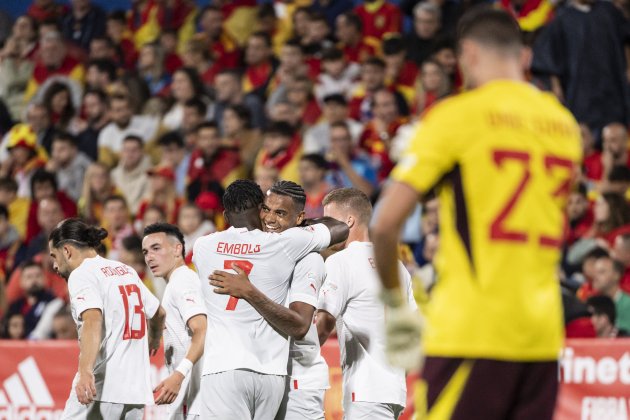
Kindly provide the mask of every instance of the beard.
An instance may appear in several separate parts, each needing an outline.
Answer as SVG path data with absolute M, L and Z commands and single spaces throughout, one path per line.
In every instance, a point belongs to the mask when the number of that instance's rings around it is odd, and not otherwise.
M 40 285 L 34 285 L 29 288 L 29 289 L 25 291 L 25 294 L 30 297 L 37 297 L 44 291 L 44 287 Z

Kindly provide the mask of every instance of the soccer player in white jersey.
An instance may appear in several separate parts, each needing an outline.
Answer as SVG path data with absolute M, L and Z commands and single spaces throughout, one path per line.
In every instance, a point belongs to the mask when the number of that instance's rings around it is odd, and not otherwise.
M 157 298 L 152 295 L 132 268 L 121 263 L 103 258 L 95 252 L 108 232 L 101 228 L 87 225 L 84 221 L 75 218 L 63 220 L 49 235 L 49 247 L 55 270 L 68 281 L 72 315 L 77 325 L 80 345 L 79 369 L 61 419 L 114 419 L 139 420 L 143 418 L 145 404 L 154 404 L 150 376 L 149 354 L 154 355 L 158 350 L 164 326 L 165 313 Z M 147 335 L 147 318 L 150 320 Z
M 208 278 L 216 270 L 230 269 L 238 265 L 247 272 L 253 285 L 278 305 L 285 303 L 293 270 L 297 262 L 312 251 L 325 249 L 332 243 L 343 242 L 349 233 L 346 225 L 330 218 L 323 218 L 306 227 L 289 229 L 281 233 L 263 232 L 260 217 L 264 196 L 258 185 L 248 180 L 237 180 L 227 188 L 223 198 L 226 219 L 231 226 L 228 230 L 208 235 L 197 240 L 193 250 L 193 259 L 201 279 L 208 318 L 208 332 L 205 344 L 203 374 L 201 382 L 202 419 L 272 419 L 277 412 L 284 394 L 289 348 L 288 337 L 279 332 L 246 301 L 215 292 L 215 288 L 209 284 Z
M 358 189 L 345 188 L 331 191 L 323 200 L 325 215 L 345 222 L 350 227 L 350 235 L 340 251 L 326 259 L 326 279 L 319 295 L 317 322 L 320 344 L 324 343 L 336 325 L 340 348 L 343 383 L 343 398 L 344 418 L 349 420 L 358 419 L 397 419 L 403 411 L 406 401 L 406 380 L 404 371 L 390 366 L 387 362 L 385 350 L 385 308 L 379 297 L 381 289 L 379 277 L 375 268 L 373 248 L 368 235 L 368 227 L 373 209 L 367 196 Z M 406 298 L 413 309 L 417 310 L 412 291 L 410 276 L 400 261 L 401 284 L 405 286 Z
M 291 337 L 290 346 L 289 374 L 284 397 L 276 419 L 293 420 L 324 420 L 324 391 L 329 388 L 329 378 L 328 367 L 321 353 L 314 317 L 319 289 L 323 283 L 325 271 L 323 258 L 316 252 L 307 255 L 296 264 L 289 290 L 288 306 L 277 304 L 257 289 L 249 280 L 246 273 L 237 267 L 238 275 L 220 271 L 210 276 L 212 285 L 218 287 L 217 292 L 245 299 L 271 324 L 281 332 Z M 267 232 L 281 232 L 300 225 L 304 219 L 305 193 L 301 186 L 291 181 L 278 181 L 267 191 L 261 214 L 263 230 Z
M 166 327 L 164 335 L 165 360 L 170 376 L 164 380 L 153 391 L 158 392 L 156 404 L 168 404 L 168 420 L 198 419 L 200 415 L 200 404 L 199 391 L 203 352 L 207 325 L 203 298 L 200 281 L 196 273 L 185 265 L 185 248 L 183 235 L 177 226 L 165 223 L 156 223 L 146 227 L 143 233 L 142 250 L 147 264 L 154 276 L 165 278 L 167 284 L 162 301 L 162 305 L 166 312 Z

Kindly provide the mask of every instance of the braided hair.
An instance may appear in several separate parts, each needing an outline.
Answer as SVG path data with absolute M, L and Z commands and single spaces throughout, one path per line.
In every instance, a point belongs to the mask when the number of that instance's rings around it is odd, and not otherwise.
M 306 196 L 305 192 L 302 187 L 298 184 L 291 181 L 282 180 L 275 182 L 269 190 L 267 194 L 271 193 L 290 197 L 296 206 L 297 211 L 299 212 L 303 211 L 306 203 Z
M 234 213 L 238 213 L 253 209 L 258 209 L 264 201 L 264 196 L 258 184 L 251 180 L 240 179 L 235 181 L 227 187 L 223 196 L 223 206 L 226 212 Z

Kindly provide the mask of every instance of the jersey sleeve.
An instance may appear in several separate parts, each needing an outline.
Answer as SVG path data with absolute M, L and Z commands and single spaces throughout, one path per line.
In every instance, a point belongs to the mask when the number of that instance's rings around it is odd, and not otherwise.
M 143 305 L 145 313 L 150 320 L 153 317 L 157 311 L 160 305 L 159 301 L 144 284 L 140 279 L 139 281 L 142 298 Z
M 409 185 L 419 193 L 425 193 L 435 186 L 442 177 L 453 169 L 457 162 L 457 145 L 460 139 L 454 134 L 453 123 L 449 121 L 449 114 L 444 112 L 444 106 L 448 110 L 449 100 L 446 101 L 427 113 L 423 121 L 419 126 L 407 148 L 403 153 L 399 162 L 392 172 L 391 177 L 395 180 Z
M 336 318 L 340 316 L 346 307 L 348 299 L 348 291 L 346 287 L 346 283 L 342 280 L 348 276 L 344 276 L 344 268 L 338 258 L 329 257 L 326 261 L 325 266 L 326 274 L 326 278 L 320 292 L 318 302 L 318 309 L 329 313 Z
M 100 290 L 98 278 L 88 270 L 79 268 L 72 272 L 68 280 L 68 289 L 70 301 L 75 310 L 76 315 L 80 320 L 82 313 L 89 309 L 99 309 L 102 313 L 104 304 L 102 295 Z
M 399 263 L 399 272 L 400 284 L 402 288 L 406 291 L 406 296 L 408 303 L 409 307 L 413 310 L 417 310 L 417 304 L 415 300 L 412 285 L 411 277 L 408 271 L 400 261 Z
M 172 290 L 175 292 L 175 301 L 185 324 L 186 322 L 195 315 L 206 314 L 206 312 L 199 278 L 191 271 L 186 273 L 186 275 L 181 277 L 177 283 L 177 287 Z
M 310 253 L 296 264 L 293 274 L 290 291 L 289 304 L 295 302 L 303 302 L 317 308 L 318 293 L 325 277 L 325 268 L 323 259 L 318 253 Z
M 283 239 L 281 242 L 284 248 L 285 253 L 294 261 L 298 261 L 313 251 L 319 251 L 325 249 L 330 245 L 331 237 L 329 229 L 323 224 L 318 224 L 320 223 L 305 227 L 292 228 L 280 233 Z

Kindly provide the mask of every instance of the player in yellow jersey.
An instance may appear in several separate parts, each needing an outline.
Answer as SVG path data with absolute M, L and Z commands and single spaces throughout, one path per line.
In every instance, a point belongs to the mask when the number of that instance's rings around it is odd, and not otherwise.
M 371 229 L 377 266 L 384 286 L 383 298 L 390 307 L 388 325 L 390 358 L 404 363 L 409 357 L 410 343 L 417 342 L 420 330 L 406 312 L 398 283 L 396 251 L 402 224 L 420 198 L 435 188 L 440 200 L 440 249 L 435 261 L 438 279 L 426 311 L 426 320 L 422 335 L 422 348 L 426 355 L 418 401 L 420 418 L 439 419 L 548 419 L 552 417 L 557 389 L 557 360 L 563 340 L 561 297 L 556 271 L 559 262 L 564 220 L 563 212 L 581 154 L 578 125 L 569 112 L 554 97 L 527 84 L 522 76 L 529 55 L 522 45 L 518 24 L 506 12 L 479 7 L 462 18 L 459 29 L 459 60 L 469 91 L 442 102 L 427 113 L 407 151 L 391 175 L 393 181 L 386 190 Z

